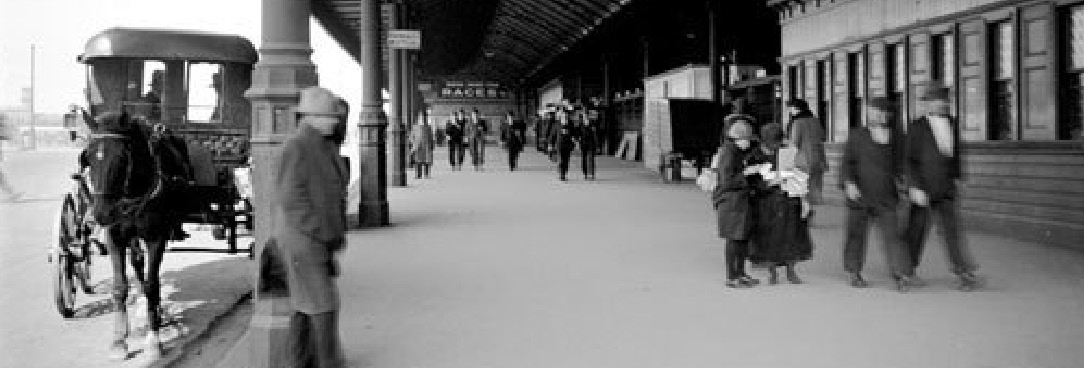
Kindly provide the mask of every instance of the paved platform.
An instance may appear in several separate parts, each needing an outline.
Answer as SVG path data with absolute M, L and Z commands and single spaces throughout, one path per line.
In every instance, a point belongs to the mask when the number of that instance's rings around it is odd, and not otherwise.
M 393 226 L 350 232 L 348 249 L 341 255 L 342 337 L 351 367 L 433 368 L 764 367 L 1006 367 L 1076 368 L 1084 362 L 1084 253 L 974 233 L 967 236 L 989 287 L 969 294 L 955 290 L 937 239 L 932 240 L 920 273 L 931 285 L 905 294 L 892 289 L 874 233 L 866 273 L 873 286 L 864 290 L 847 287 L 841 267 L 842 211 L 837 207 L 820 207 L 816 220 L 814 258 L 798 267 L 806 284 L 765 285 L 750 289 L 727 289 L 723 282 L 723 242 L 715 236 L 709 197 L 690 182 L 665 184 L 638 164 L 601 157 L 597 181 L 583 181 L 574 162 L 568 183 L 558 181 L 551 162 L 529 149 L 520 171 L 509 173 L 498 149 L 491 149 L 486 171 L 450 172 L 442 153 L 431 179 L 410 181 L 410 187 L 389 189 Z M 235 350 L 220 367 L 244 366 Z M 765 270 L 753 269 L 754 277 L 765 278 Z

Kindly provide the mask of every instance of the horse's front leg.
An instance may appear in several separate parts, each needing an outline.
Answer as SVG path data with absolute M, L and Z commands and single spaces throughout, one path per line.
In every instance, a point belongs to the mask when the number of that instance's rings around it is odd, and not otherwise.
M 108 250 L 113 269 L 112 298 L 114 309 L 114 332 L 113 339 L 109 354 L 110 358 L 118 360 L 126 359 L 128 355 L 126 340 L 129 330 L 126 308 L 126 302 L 128 291 L 128 285 L 126 277 L 125 252 L 124 246 L 126 242 L 111 228 L 106 228 L 103 232 L 105 237 L 104 242 Z
M 162 326 L 160 283 L 159 272 L 166 248 L 167 240 L 163 237 L 163 239 L 146 242 L 145 255 L 147 261 L 145 278 L 144 291 L 147 303 L 147 321 L 148 327 L 144 352 L 152 359 L 157 359 L 162 356 L 162 350 L 158 327 Z
M 132 238 L 128 248 L 131 253 L 129 261 L 134 271 L 134 277 L 136 278 L 139 295 L 146 295 L 146 287 L 145 270 L 146 254 L 145 247 L 142 243 L 142 240 L 138 238 Z

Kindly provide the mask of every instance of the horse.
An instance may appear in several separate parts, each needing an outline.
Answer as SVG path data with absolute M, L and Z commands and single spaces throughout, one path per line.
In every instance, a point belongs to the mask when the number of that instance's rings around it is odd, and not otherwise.
M 125 259 L 130 250 L 130 259 L 140 291 L 147 300 L 147 331 L 144 351 L 152 360 L 161 357 L 162 351 L 159 329 L 162 325 L 159 271 L 168 242 L 179 228 L 184 215 L 182 205 L 186 187 L 191 181 L 191 172 L 185 152 L 175 147 L 177 138 L 161 125 L 150 125 L 125 113 L 106 112 L 93 120 L 91 141 L 80 157 L 81 164 L 88 169 L 95 192 L 92 197 L 92 215 L 101 229 L 101 239 L 111 260 L 113 275 L 112 296 L 114 320 L 114 332 L 110 350 L 110 357 L 117 360 L 127 359 L 129 353 L 126 341 L 129 331 L 126 303 L 128 292 Z

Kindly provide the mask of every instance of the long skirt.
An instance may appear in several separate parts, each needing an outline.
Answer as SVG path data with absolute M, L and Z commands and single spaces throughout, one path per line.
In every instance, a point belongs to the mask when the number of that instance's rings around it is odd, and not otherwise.
M 801 217 L 801 202 L 799 198 L 789 197 L 780 190 L 773 190 L 765 194 L 757 196 L 754 200 L 754 227 L 750 260 L 756 263 L 765 263 L 769 264 L 801 261 L 808 260 L 812 254 L 812 243 L 807 221 Z

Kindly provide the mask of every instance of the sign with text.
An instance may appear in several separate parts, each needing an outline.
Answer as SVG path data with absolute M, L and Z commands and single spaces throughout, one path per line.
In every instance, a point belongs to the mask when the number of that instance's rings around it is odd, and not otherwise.
M 445 98 L 495 99 L 510 99 L 512 94 L 495 82 L 469 81 L 445 81 L 440 91 L 440 97 Z
M 392 29 L 387 31 L 387 43 L 389 48 L 396 49 L 419 50 L 421 47 L 421 30 L 396 29 Z

